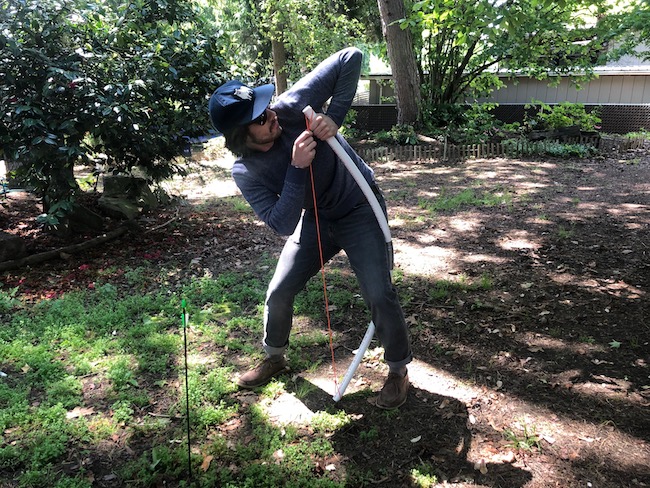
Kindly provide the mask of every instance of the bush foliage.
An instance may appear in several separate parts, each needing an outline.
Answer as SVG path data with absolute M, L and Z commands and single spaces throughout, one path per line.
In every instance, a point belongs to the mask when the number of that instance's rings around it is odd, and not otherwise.
M 534 115 L 526 115 L 525 124 L 531 129 L 559 129 L 573 126 L 577 126 L 584 131 L 593 131 L 598 129 L 602 120 L 598 115 L 598 111 L 587 113 L 584 105 L 580 103 L 564 102 L 554 105 L 550 105 L 540 101 L 534 100 L 529 104 L 525 105 L 526 110 L 537 110 Z
M 107 171 L 127 174 L 137 165 L 154 180 L 168 177 L 175 169 L 173 160 L 184 150 L 184 137 L 207 133 L 209 122 L 206 112 L 207 98 L 219 81 L 222 66 L 217 47 L 219 36 L 211 12 L 187 0 L 156 2 L 137 0 L 131 2 L 90 0 L 25 2 L 9 0 L 0 6 L 0 104 L 3 108 L 0 118 L 0 143 L 6 158 L 19 163 L 21 176 L 43 197 L 46 208 L 71 196 L 77 187 L 71 172 L 75 164 L 101 161 Z

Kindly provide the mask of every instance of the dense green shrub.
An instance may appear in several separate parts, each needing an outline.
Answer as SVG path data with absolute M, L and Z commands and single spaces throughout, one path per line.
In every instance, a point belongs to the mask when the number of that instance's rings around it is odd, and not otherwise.
M 494 104 L 471 104 L 463 113 L 462 118 L 458 124 L 448 129 L 448 134 L 452 141 L 462 144 L 474 144 L 487 142 L 495 135 L 501 123 L 493 116 L 492 111 L 496 105 Z
M 0 144 L 7 158 L 20 164 L 19 174 L 42 196 L 46 210 L 63 201 L 71 201 L 77 188 L 72 172 L 73 165 L 98 158 L 110 172 L 128 173 L 137 165 L 153 180 L 165 178 L 177 170 L 173 160 L 184 152 L 186 137 L 204 133 L 210 128 L 206 112 L 207 98 L 219 81 L 222 66 L 217 47 L 220 36 L 211 12 L 188 0 L 112 2 L 95 0 L 26 2 L 9 0 L 0 4 L 0 104 Z M 59 204 L 55 209 L 68 210 Z
M 446 135 L 450 141 L 456 144 L 471 144 L 484 143 L 491 139 L 498 133 L 501 122 L 494 117 L 493 112 L 496 104 L 446 104 L 424 110 L 425 116 L 424 122 L 426 133 L 436 136 Z
M 577 157 L 580 158 L 588 157 L 597 153 L 597 149 L 593 146 L 582 144 L 571 144 L 552 141 L 547 141 L 531 142 L 525 139 L 509 139 L 502 142 L 506 154 L 516 155 L 548 155 L 563 158 Z
M 584 105 L 579 103 L 564 102 L 552 106 L 543 102 L 534 100 L 529 104 L 525 105 L 526 110 L 537 109 L 537 113 L 532 116 L 527 114 L 525 122 L 530 129 L 559 129 L 572 126 L 579 126 L 582 131 L 593 131 L 597 129 L 602 121 L 598 114 L 598 111 L 587 113 Z
M 413 126 L 409 125 L 395 125 L 388 131 L 381 131 L 376 134 L 375 139 L 382 144 L 397 145 L 416 145 L 418 142 L 417 134 Z

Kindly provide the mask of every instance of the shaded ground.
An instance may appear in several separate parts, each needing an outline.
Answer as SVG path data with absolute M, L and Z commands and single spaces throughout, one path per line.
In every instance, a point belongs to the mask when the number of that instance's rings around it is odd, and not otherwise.
M 458 487 L 650 487 L 650 234 L 650 156 L 640 151 L 582 161 L 497 159 L 456 162 L 372 162 L 386 196 L 396 252 L 396 279 L 411 329 L 416 361 L 409 367 L 413 388 L 406 406 L 391 415 L 377 410 L 360 391 L 369 385 L 378 391 L 386 369 L 377 359 L 366 359 L 339 406 L 356 415 L 357 421 L 333 435 L 337 454 L 315 464 L 316 475 L 327 469 L 342 480 L 348 470 L 386 473 L 366 479 L 367 486 L 414 486 L 409 479 L 410 470 L 424 463 L 435 466 L 436 477 Z M 143 233 L 124 237 L 118 242 L 38 266 L 7 272 L 0 279 L 33 299 L 54 297 L 72 288 L 92 286 L 97 269 L 115 269 L 113 279 L 119 284 L 119 269 L 147 260 L 179 271 L 168 279 L 170 289 L 189 277 L 229 270 L 256 273 L 269 268 L 264 254 L 277 255 L 283 242 L 249 214 L 236 209 L 237 194 L 228 177 L 227 162 L 203 162 L 191 178 L 174 185 L 186 197 L 185 201 L 139 220 Z M 64 244 L 40 232 L 26 212 L 33 203 L 13 193 L 0 207 L 0 224 L 10 232 L 31 237 L 29 252 L 39 252 Z M 329 350 L 292 351 L 327 365 L 316 371 L 297 371 L 288 383 L 298 389 L 304 381 L 320 386 L 304 401 L 305 412 L 322 410 L 332 403 Z M 367 318 L 362 305 L 349 309 L 348 319 L 331 324 L 340 339 L 335 345 L 336 367 L 342 372 L 363 335 Z M 241 415 L 222 428 L 220 435 L 245 435 L 246 408 Z M 97 486 L 117 486 L 101 474 L 111 471 L 100 458 L 96 460 Z M 210 352 L 244 368 L 250 359 L 217 349 Z M 254 392 L 235 395 L 244 406 L 258 399 Z M 295 333 L 314 325 L 312 319 L 298 318 Z M 290 409 L 281 404 L 276 420 L 280 423 Z M 331 266 L 345 270 L 345 259 L 337 258 Z M 448 197 L 450 209 L 441 208 L 441 197 Z M 289 421 L 304 422 L 297 412 Z

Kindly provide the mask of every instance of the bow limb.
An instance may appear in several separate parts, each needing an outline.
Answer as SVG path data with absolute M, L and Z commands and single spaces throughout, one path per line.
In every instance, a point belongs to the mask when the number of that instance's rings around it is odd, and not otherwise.
M 343 148 L 335 137 L 330 137 L 326 141 L 338 157 L 343 163 L 360 188 L 370 205 L 384 236 L 387 247 L 389 263 L 389 267 L 392 271 L 393 265 L 393 252 L 391 235 L 386 216 L 375 194 L 364 177 L 347 152 Z M 302 110 L 308 120 L 311 120 L 317 115 L 309 105 Z
M 375 329 L 375 324 L 371 321 L 368 326 L 367 330 L 359 347 L 356 351 L 352 362 L 348 368 L 344 377 L 337 391 L 333 397 L 333 401 L 337 402 L 341 399 L 348 385 L 361 362 L 366 351 L 374 335 Z
M 381 229 L 387 246 L 387 254 L 389 261 L 389 269 L 393 269 L 393 252 L 391 235 L 386 216 L 375 194 L 368 183 L 350 157 L 335 137 L 330 137 L 326 141 L 346 167 L 359 186 L 370 205 Z M 333 397 L 333 401 L 337 402 L 341 399 L 350 381 L 354 375 L 374 335 L 375 329 L 375 324 L 371 321 L 368 327 L 360 346 L 357 350 L 354 358 L 348 368 L 341 384 Z M 303 112 L 310 122 L 316 115 L 310 105 L 303 109 Z

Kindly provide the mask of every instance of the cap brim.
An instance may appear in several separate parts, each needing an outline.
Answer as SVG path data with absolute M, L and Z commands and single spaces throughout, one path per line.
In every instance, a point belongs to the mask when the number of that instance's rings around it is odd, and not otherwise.
M 255 98 L 253 107 L 252 120 L 254 120 L 262 114 L 269 105 L 272 98 L 275 92 L 275 86 L 272 84 L 266 84 L 253 89 L 255 93 Z

